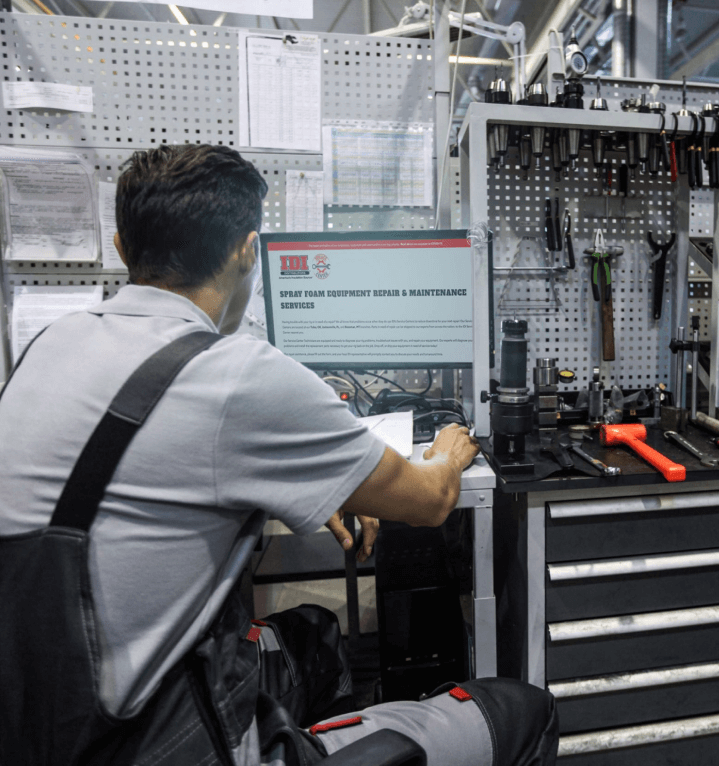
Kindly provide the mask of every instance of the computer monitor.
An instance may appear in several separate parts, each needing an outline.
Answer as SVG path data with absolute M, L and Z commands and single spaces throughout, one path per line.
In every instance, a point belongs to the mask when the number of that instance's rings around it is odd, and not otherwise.
M 472 248 L 464 230 L 405 231 L 261 234 L 260 240 L 268 341 L 286 354 L 312 369 L 379 369 L 471 367 L 472 359 Z

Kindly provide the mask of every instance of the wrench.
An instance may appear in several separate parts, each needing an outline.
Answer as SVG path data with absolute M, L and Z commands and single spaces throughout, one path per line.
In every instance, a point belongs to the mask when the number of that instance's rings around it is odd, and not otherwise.
M 573 443 L 568 445 L 570 449 L 601 472 L 605 476 L 614 476 L 618 475 L 622 472 L 620 467 L 612 467 L 593 457 L 576 444 Z
M 700 450 L 688 440 L 676 432 L 674 431 L 666 431 L 664 434 L 665 439 L 674 441 L 685 449 L 699 459 L 701 464 L 708 467 L 717 467 L 719 464 L 719 458 L 712 457 Z

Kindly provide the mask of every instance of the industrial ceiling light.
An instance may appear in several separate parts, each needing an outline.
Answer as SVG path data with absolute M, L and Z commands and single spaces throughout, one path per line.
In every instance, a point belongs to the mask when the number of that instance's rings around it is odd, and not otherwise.
M 189 22 L 180 10 L 178 6 L 170 4 L 168 7 L 175 18 L 180 24 L 189 25 Z

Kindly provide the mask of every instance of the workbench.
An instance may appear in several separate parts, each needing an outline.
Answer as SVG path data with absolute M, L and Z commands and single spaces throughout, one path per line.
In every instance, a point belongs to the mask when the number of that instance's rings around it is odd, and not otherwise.
M 495 589 L 497 596 L 498 675 L 519 678 L 552 691 L 556 695 L 560 720 L 560 766 L 636 766 L 673 763 L 697 766 L 716 764 L 719 747 L 719 470 L 705 467 L 678 446 L 665 442 L 659 429 L 650 429 L 647 442 L 687 468 L 687 480 L 669 484 L 657 471 L 623 447 L 602 449 L 596 438 L 584 448 L 609 465 L 621 465 L 623 474 L 613 478 L 593 477 L 568 470 L 535 482 L 498 477 L 494 506 Z M 694 442 L 709 436 L 694 429 L 687 434 Z

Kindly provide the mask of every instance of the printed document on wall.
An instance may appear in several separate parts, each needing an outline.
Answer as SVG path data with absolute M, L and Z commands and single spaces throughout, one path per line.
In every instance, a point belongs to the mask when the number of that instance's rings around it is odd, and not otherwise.
M 239 30 L 240 145 L 252 147 L 320 152 L 321 148 L 321 73 L 320 40 L 318 35 L 257 33 Z
M 92 170 L 81 157 L 67 152 L 17 149 L 5 146 L 0 148 L 0 169 L 4 224 L 3 229 L 3 254 L 7 260 L 96 260 L 98 253 L 98 237 L 96 227 L 96 208 Z
M 400 127 L 393 123 L 375 122 L 357 126 L 335 124 L 323 126 L 323 164 L 325 176 L 325 199 L 328 204 L 418 207 L 430 207 L 433 203 L 433 167 L 432 163 L 433 129 L 430 124 L 417 124 Z
M 88 309 L 101 303 L 103 299 L 103 289 L 101 285 L 95 286 L 14 286 L 11 327 L 11 341 L 13 362 L 17 361 L 24 349 L 41 330 L 65 314 Z
M 57 83 L 33 82 L 2 82 L 2 88 L 3 108 L 8 109 L 28 109 L 37 108 L 54 109 L 90 113 L 94 112 L 92 87 Z
M 99 182 L 99 212 L 101 235 L 102 269 L 127 270 L 119 255 L 114 243 L 114 236 L 117 231 L 115 208 L 116 193 L 117 185 L 109 182 Z
M 324 225 L 324 173 L 320 171 L 306 171 L 286 170 L 286 214 L 285 231 L 292 232 L 312 232 L 323 231 Z
M 223 11 L 231 13 L 294 18 L 295 19 L 313 19 L 313 0 L 193 0 L 191 7 L 197 9 Z M 137 0 L 115 0 L 119 2 L 137 2 Z

